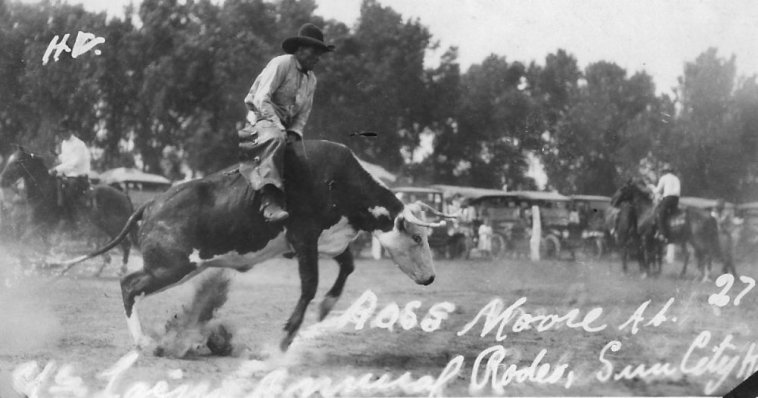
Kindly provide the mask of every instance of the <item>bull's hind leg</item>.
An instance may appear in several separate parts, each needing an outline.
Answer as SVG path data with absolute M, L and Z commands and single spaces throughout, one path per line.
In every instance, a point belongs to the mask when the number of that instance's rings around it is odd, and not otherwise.
M 320 309 L 319 320 L 323 320 L 333 308 L 341 295 L 347 278 L 354 270 L 354 261 L 352 253 L 349 246 L 345 251 L 334 258 L 337 262 L 340 268 L 339 273 L 331 289 L 328 291 L 320 305 Z
M 153 249 L 143 253 L 143 269 L 124 276 L 121 280 L 121 287 L 127 322 L 131 334 L 137 346 L 143 347 L 150 342 L 143 334 L 136 306 L 137 297 L 153 294 L 166 289 L 176 284 L 182 283 L 205 269 L 204 267 L 196 267 L 188 258 L 188 254 L 178 251 L 168 251 L 161 249 Z

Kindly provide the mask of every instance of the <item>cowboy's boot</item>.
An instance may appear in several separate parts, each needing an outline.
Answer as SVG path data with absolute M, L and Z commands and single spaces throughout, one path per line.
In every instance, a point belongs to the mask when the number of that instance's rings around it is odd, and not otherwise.
M 262 197 L 261 202 L 261 211 L 264 217 L 268 222 L 275 223 L 281 222 L 285 220 L 289 217 L 289 213 L 284 208 L 282 201 L 283 193 L 271 184 L 264 186 L 261 190 Z

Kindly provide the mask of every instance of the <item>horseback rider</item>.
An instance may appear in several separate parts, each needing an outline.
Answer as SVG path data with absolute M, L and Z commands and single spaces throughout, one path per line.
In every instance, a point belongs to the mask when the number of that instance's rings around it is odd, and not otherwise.
M 288 38 L 282 42 L 282 49 L 287 53 L 273 58 L 257 77 L 244 100 L 245 104 L 248 109 L 248 124 L 239 132 L 240 158 L 239 171 L 262 196 L 261 211 L 268 222 L 283 222 L 289 215 L 285 208 L 284 178 L 284 151 L 286 143 L 302 140 L 303 130 L 311 111 L 317 81 L 313 69 L 323 54 L 334 50 L 334 46 L 325 44 L 322 31 L 315 25 L 307 23 L 300 28 L 297 36 Z
M 89 200 L 88 192 L 90 188 L 89 175 L 91 168 L 91 154 L 86 144 L 73 133 L 73 126 L 69 119 L 63 119 L 56 129 L 56 141 L 60 139 L 60 151 L 58 155 L 59 164 L 50 170 L 50 174 L 56 176 L 58 181 L 58 205 L 63 208 L 66 218 L 73 223 L 76 219 L 76 213 L 87 207 Z
M 727 243 L 727 247 L 731 247 L 732 241 L 732 232 L 734 228 L 733 214 L 725 209 L 725 199 L 719 198 L 711 211 L 711 216 L 716 220 L 718 231 Z
M 725 203 L 724 199 L 718 198 L 711 212 L 712 217 L 716 220 L 720 230 L 724 229 L 729 226 L 731 219 L 729 213 L 725 211 Z
M 663 175 L 661 176 L 654 192 L 662 198 L 656 209 L 656 213 L 657 231 L 656 235 L 660 240 L 667 241 L 671 240 L 670 232 L 668 222 L 669 217 L 677 211 L 681 189 L 681 184 L 680 180 L 675 174 L 674 168 L 670 164 L 665 164 L 662 170 Z

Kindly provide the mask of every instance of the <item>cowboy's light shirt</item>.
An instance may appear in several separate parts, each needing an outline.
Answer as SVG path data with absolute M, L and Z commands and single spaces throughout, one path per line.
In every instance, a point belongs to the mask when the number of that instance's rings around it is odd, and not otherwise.
M 256 79 L 245 99 L 245 103 L 248 109 L 254 112 L 257 121 L 266 120 L 272 122 L 276 127 L 294 132 L 302 137 L 304 127 L 311 111 L 317 81 L 315 75 L 312 71 L 302 72 L 302 68 L 294 55 L 286 54 L 272 59 Z
M 680 196 L 680 190 L 681 190 L 679 178 L 674 175 L 669 173 L 663 175 L 660 179 L 658 184 L 655 191 L 663 197 L 670 196 Z
M 58 157 L 60 164 L 55 167 L 56 173 L 69 177 L 88 175 L 90 171 L 90 153 L 85 143 L 72 134 L 69 139 L 61 141 L 61 151 Z

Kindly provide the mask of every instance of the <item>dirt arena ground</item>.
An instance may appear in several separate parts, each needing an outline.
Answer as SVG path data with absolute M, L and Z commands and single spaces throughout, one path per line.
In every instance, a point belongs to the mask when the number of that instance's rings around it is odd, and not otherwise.
M 629 275 L 622 275 L 617 260 L 590 262 L 504 260 L 438 261 L 436 282 L 426 287 L 416 285 L 389 261 L 360 259 L 340 301 L 324 323 L 316 323 L 318 303 L 336 276 L 337 266 L 332 260 L 322 260 L 319 293 L 308 311 L 300 336 L 285 355 L 276 351 L 282 328 L 300 294 L 296 261 L 281 259 L 262 264 L 245 274 L 233 274 L 228 301 L 216 316 L 234 329 L 234 357 L 196 355 L 186 359 L 172 359 L 134 351 L 124 317 L 115 265 L 108 268 L 100 279 L 89 276 L 95 263 L 76 269 L 71 276 L 52 282 L 48 276 L 18 274 L 15 260 L 5 255 L 0 261 L 3 286 L 0 295 L 0 397 L 18 397 L 12 386 L 40 396 L 218 396 L 506 396 L 688 396 L 723 395 L 758 369 L 758 291 L 749 284 L 758 277 L 756 264 L 738 264 L 741 276 L 729 287 L 695 281 L 696 271 L 691 267 L 686 281 L 677 277 L 681 264 L 666 265 L 662 277 L 641 280 L 635 263 Z M 190 283 L 147 298 L 139 304 L 144 328 L 160 330 L 168 319 L 191 300 L 195 284 Z M 132 270 L 142 265 L 138 253 L 129 264 Z M 368 304 L 376 298 L 373 312 Z

